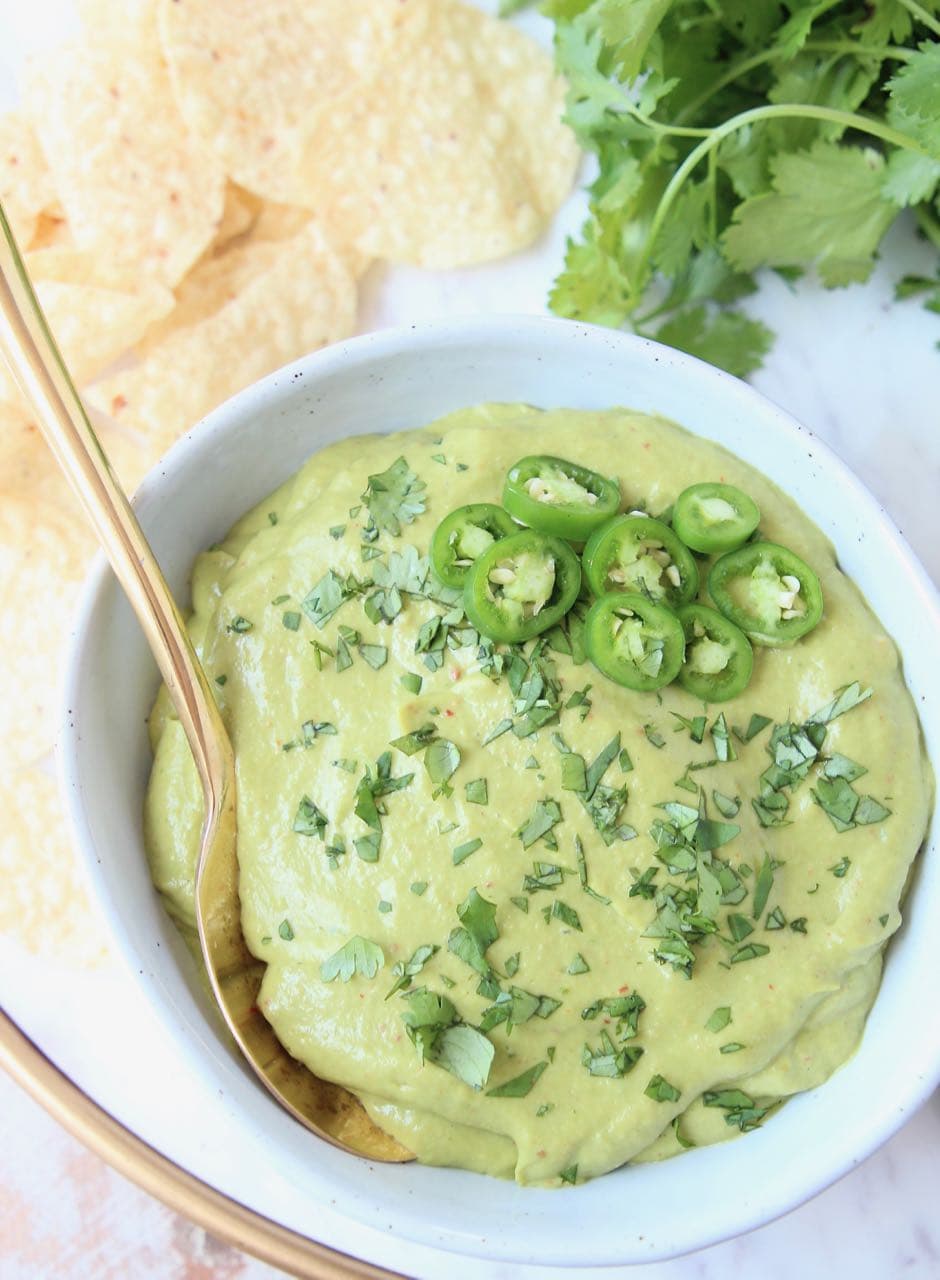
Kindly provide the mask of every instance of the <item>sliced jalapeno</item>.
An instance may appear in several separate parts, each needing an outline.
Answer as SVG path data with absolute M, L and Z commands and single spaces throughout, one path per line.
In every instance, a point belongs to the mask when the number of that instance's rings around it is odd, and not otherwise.
M 619 592 L 604 595 L 593 604 L 585 619 L 585 645 L 589 658 L 602 673 L 624 687 L 641 692 L 654 691 L 670 683 L 677 675 L 682 665 L 684 650 L 683 628 L 675 612 L 637 593 Z
M 735 549 L 745 543 L 759 524 L 760 512 L 756 502 L 737 487 L 716 482 L 695 484 L 685 489 L 675 501 L 672 519 L 673 528 L 684 543 L 695 551 L 718 554 Z
M 526 528 L 496 542 L 475 560 L 464 581 L 464 608 L 472 624 L 483 634 L 497 641 L 510 643 L 525 641 L 557 624 L 574 604 L 580 591 L 581 571 L 578 558 L 564 540 Z
M 515 463 L 508 472 L 503 491 L 503 504 L 515 519 L 528 526 L 576 542 L 584 542 L 594 530 L 615 515 L 620 505 L 620 488 L 618 482 L 568 460 L 550 456 L 527 456 Z
M 720 612 L 743 631 L 753 643 L 768 646 L 781 646 L 791 644 L 814 628 L 822 616 L 823 598 L 819 579 L 812 569 L 798 556 L 787 548 L 767 542 L 755 542 L 723 555 L 713 565 L 708 578 L 709 593 Z
M 460 507 L 445 517 L 434 532 L 430 546 L 430 558 L 435 574 L 447 587 L 462 589 L 468 571 L 474 560 L 498 540 L 516 531 L 518 527 L 502 507 L 489 503 L 478 503 Z
M 686 603 L 696 595 L 699 583 L 698 567 L 691 553 L 674 532 L 663 522 L 644 515 L 624 515 L 613 520 L 592 534 L 584 548 L 583 561 L 585 575 L 593 592 L 600 597 L 609 592 L 635 591 L 673 607 Z
M 693 695 L 707 702 L 725 701 L 739 694 L 748 684 L 753 669 L 753 652 L 749 641 L 741 629 L 719 612 L 705 605 L 693 603 L 679 608 L 677 612 L 685 636 L 685 658 L 678 675 L 678 683 Z

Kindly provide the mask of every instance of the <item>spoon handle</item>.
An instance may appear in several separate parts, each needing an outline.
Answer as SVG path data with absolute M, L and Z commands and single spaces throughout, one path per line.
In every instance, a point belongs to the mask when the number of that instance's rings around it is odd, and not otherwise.
M 153 553 L 99 443 L 42 312 L 8 222 L 0 204 L 0 350 L 35 415 L 41 431 L 76 494 L 139 621 L 189 741 L 206 796 L 208 819 L 223 808 L 228 798 L 230 748 L 221 717 L 181 615 Z

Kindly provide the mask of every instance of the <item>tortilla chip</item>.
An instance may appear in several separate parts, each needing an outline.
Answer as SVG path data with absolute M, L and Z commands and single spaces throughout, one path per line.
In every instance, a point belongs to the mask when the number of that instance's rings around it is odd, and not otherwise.
M 26 246 L 30 251 L 43 250 L 50 248 L 76 248 L 64 211 L 57 200 L 54 204 L 39 215 L 31 242 Z M 20 244 L 21 251 L 24 245 Z
M 135 44 L 144 41 L 153 42 L 156 38 L 156 8 L 154 0 L 76 0 L 77 11 L 90 40 L 99 43 Z
M 221 219 L 208 252 L 217 252 L 235 238 L 249 231 L 257 221 L 264 202 L 254 194 L 239 187 L 234 183 L 228 182 L 226 186 L 224 207 Z
M 0 199 L 16 240 L 21 250 L 25 250 L 33 239 L 42 211 L 56 201 L 56 193 L 52 177 L 37 140 L 26 117 L 21 112 L 13 111 L 0 115 Z
M 119 290 L 53 279 L 38 279 L 35 283 L 36 292 L 46 318 L 74 381 L 79 386 L 101 373 L 146 332 L 153 323 L 172 309 L 174 302 L 172 292 L 155 283 L 138 293 L 127 293 Z M 19 398 L 17 386 L 4 363 L 0 368 L 0 399 L 14 401 Z M 41 254 L 74 257 L 68 250 L 44 250 Z M 30 255 L 32 269 L 38 255 Z
M 78 516 L 58 506 L 4 493 L 0 495 L 0 649 L 5 657 L 0 667 L 0 755 L 6 769 L 38 760 L 52 748 L 57 722 L 57 693 L 60 659 L 79 589 L 94 548 L 94 538 Z
M 23 769 L 11 774 L 5 769 L 0 770 L 0 805 L 5 819 L 0 826 L 0 874 L 5 889 L 0 897 L 0 932 L 17 940 L 29 953 L 86 967 L 94 967 L 105 960 L 104 931 L 86 892 L 84 875 L 71 841 L 71 835 L 54 779 L 38 769 Z
M 132 44 L 71 44 L 33 62 L 26 80 L 26 110 L 44 151 L 76 244 L 96 257 L 126 270 L 135 280 L 156 281 L 172 287 L 211 241 L 222 219 L 225 190 L 222 172 L 192 139 L 174 106 L 167 72 L 156 44 L 143 41 Z
M 308 208 L 295 205 L 264 201 L 258 220 L 253 229 L 253 234 L 261 239 L 278 240 L 288 238 L 299 233 L 313 216 Z
M 73 493 L 36 424 L 19 406 L 0 402 L 0 494 L 14 495 L 40 501 L 73 513 L 84 524 L 85 518 Z M 107 421 L 93 423 L 97 438 L 126 494 L 131 495 L 160 455 L 151 442 L 148 447 Z
M 144 343 L 140 365 L 119 372 L 89 388 L 88 400 L 120 422 L 149 433 L 166 446 L 229 396 L 268 373 L 297 358 L 353 333 L 356 313 L 356 285 L 345 262 L 314 223 L 295 237 L 273 244 L 251 243 L 244 258 L 238 257 L 239 289 L 233 293 L 224 265 L 218 272 L 211 263 L 181 304 L 194 321 L 174 329 L 159 341 Z
M 565 86 L 554 73 L 550 57 L 516 29 L 451 0 L 436 0 L 433 22 L 422 45 L 386 79 L 362 91 L 339 112 L 321 119 L 309 146 L 305 173 L 309 192 L 317 192 L 328 227 L 339 226 L 370 256 L 437 269 L 467 265 L 509 254 L 534 241 L 570 190 L 579 155 L 571 132 L 561 122 Z
M 317 206 L 317 196 L 301 178 L 299 166 L 318 118 L 325 113 L 342 113 L 364 84 L 397 63 L 423 32 L 435 0 L 285 0 L 226 0 L 162 0 L 157 11 L 162 39 L 179 107 L 186 121 L 236 182 L 268 199 Z

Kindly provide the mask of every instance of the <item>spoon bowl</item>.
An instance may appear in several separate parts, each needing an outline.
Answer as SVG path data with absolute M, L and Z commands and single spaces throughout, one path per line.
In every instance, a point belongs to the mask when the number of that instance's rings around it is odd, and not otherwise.
M 358 1101 L 344 1089 L 318 1079 L 282 1047 L 258 1008 L 257 998 L 265 966 L 249 953 L 241 933 L 238 885 L 235 761 L 230 738 L 183 620 L 158 563 L 97 438 L 41 310 L 5 214 L 0 205 L 0 349 L 36 417 L 40 429 L 72 487 L 138 619 L 185 732 L 201 782 L 205 807 L 196 872 L 196 919 L 201 952 L 215 1000 L 243 1055 L 266 1088 L 295 1118 L 320 1137 L 346 1151 L 384 1161 L 410 1160 L 412 1154 L 372 1125 Z

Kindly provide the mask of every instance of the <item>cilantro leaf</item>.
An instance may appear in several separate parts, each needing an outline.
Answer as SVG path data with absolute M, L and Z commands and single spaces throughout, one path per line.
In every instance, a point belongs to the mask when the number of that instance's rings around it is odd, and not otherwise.
M 527 1096 L 549 1064 L 543 1060 L 515 1077 L 492 1089 L 487 1090 L 487 1096 L 502 1098 L 517 1098 Z
M 410 524 L 426 510 L 424 494 L 426 486 L 410 468 L 404 457 L 399 457 L 385 472 L 369 476 L 367 489 L 362 495 L 362 500 L 368 508 L 373 523 L 377 530 L 400 537 L 402 524 Z
M 773 334 L 764 324 L 740 311 L 714 309 L 701 304 L 683 309 L 659 326 L 654 335 L 657 340 L 715 365 L 738 377 L 746 377 L 761 366 L 773 343 Z
M 321 963 L 320 970 L 321 978 L 328 983 L 339 977 L 341 981 L 347 982 L 357 973 L 369 979 L 374 978 L 385 962 L 384 953 L 380 945 L 357 935 L 349 939 L 342 947 Z

